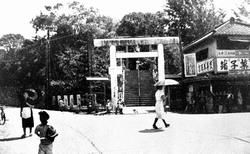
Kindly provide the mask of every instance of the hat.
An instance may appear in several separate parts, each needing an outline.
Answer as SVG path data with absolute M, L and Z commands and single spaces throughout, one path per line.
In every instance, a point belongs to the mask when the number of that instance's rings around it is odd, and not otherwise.
M 40 117 L 42 117 L 47 120 L 49 119 L 49 114 L 45 111 L 40 111 L 39 113 Z

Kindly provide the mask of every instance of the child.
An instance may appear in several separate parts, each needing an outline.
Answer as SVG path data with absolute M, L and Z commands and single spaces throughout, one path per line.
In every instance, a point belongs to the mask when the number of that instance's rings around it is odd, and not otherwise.
M 53 142 L 56 136 L 58 136 L 55 129 L 51 126 L 46 123 L 48 123 L 47 121 L 49 118 L 49 114 L 45 111 L 41 111 L 39 112 L 41 124 L 38 125 L 35 130 L 35 134 L 36 134 L 40 137 L 40 141 L 38 154 L 52 154 Z

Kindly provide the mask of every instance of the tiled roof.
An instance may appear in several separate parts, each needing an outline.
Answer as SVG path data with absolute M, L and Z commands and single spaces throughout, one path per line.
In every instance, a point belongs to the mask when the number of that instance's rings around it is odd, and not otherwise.
M 214 35 L 229 35 L 246 36 L 250 36 L 250 25 L 245 24 L 237 22 L 228 22 L 227 24 L 223 25 L 222 26 L 217 28 L 217 31 L 216 29 Z
M 245 36 L 249 37 L 250 35 L 250 26 L 249 24 L 245 24 L 234 20 L 236 19 L 232 18 L 230 20 L 220 25 L 213 30 L 204 35 L 203 37 L 199 38 L 191 43 L 184 47 L 184 51 L 195 45 L 196 45 L 203 41 L 208 39 L 209 38 L 216 36 L 224 35 L 231 36 Z

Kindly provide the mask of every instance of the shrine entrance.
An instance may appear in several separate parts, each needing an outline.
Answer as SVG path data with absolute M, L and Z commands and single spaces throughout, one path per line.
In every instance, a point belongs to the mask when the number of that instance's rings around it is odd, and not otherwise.
M 111 96 L 112 102 L 117 103 L 118 99 L 126 103 L 126 106 L 138 106 L 142 105 L 146 106 L 150 106 L 154 104 L 154 86 L 153 88 L 154 81 L 165 80 L 165 72 L 164 51 L 163 44 L 178 44 L 179 42 L 178 37 L 151 37 L 149 38 L 133 38 L 111 39 L 94 39 L 94 46 L 98 47 L 105 46 L 109 46 L 110 58 L 110 64 L 109 71 L 111 82 Z

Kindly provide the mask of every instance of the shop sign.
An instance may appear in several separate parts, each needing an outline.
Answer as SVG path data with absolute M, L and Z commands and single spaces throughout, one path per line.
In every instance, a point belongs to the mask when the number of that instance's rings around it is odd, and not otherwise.
M 184 54 L 184 69 L 185 77 L 192 77 L 197 75 L 196 66 L 196 57 L 195 53 L 190 53 L 192 54 Z
M 220 72 L 237 71 L 243 71 L 250 70 L 250 58 L 217 58 L 217 71 Z
M 229 70 L 229 75 L 249 75 L 250 74 L 250 70 L 241 71 L 237 70 L 231 70 L 230 72 Z
M 246 57 L 250 57 L 250 50 L 236 50 L 236 56 Z
M 250 50 L 217 50 L 217 57 L 250 57 Z
M 217 57 L 235 57 L 236 55 L 236 54 L 235 50 L 217 50 Z
M 200 74 L 212 71 L 214 70 L 214 64 L 213 66 L 214 62 L 213 64 L 213 58 L 209 59 L 208 59 L 204 61 L 200 62 L 197 63 L 197 74 Z

